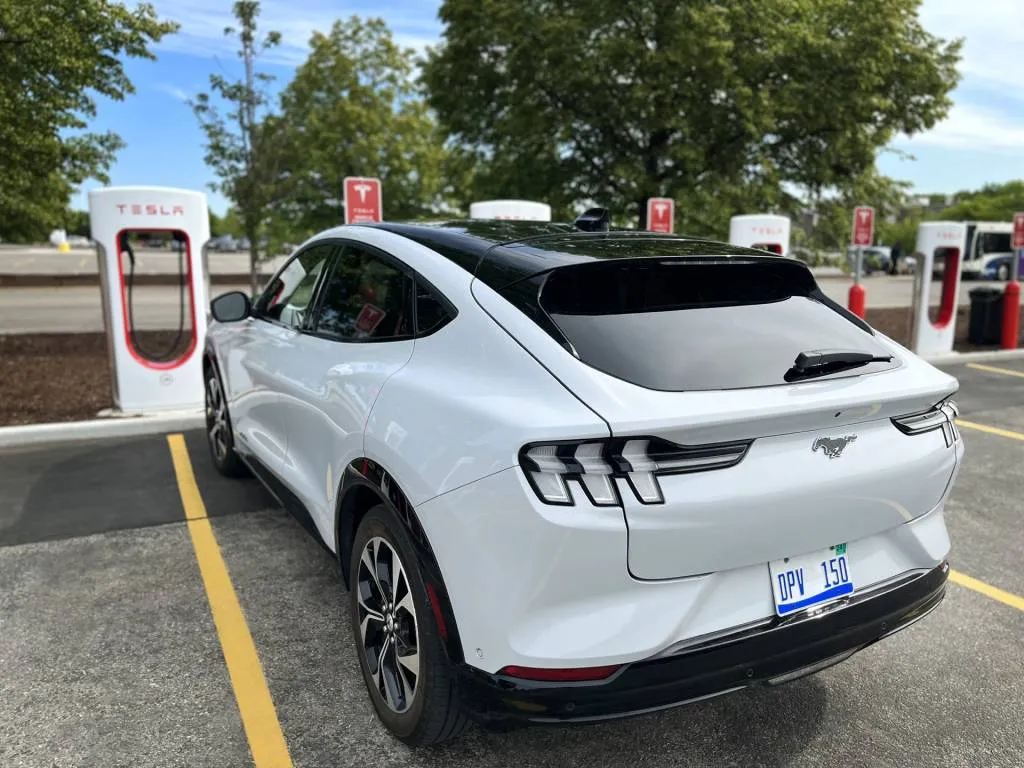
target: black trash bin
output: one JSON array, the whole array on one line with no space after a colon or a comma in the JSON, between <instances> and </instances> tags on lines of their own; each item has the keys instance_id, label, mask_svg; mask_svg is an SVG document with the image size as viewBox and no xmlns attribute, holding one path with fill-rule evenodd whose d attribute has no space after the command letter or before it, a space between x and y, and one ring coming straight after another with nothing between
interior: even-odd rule
<instances>
[{"instance_id":1,"label":"black trash bin","mask_svg":"<svg viewBox=\"0 0 1024 768\"><path fill-rule=\"evenodd\" d=\"M968 339L970 343L978 345L990 345L1000 343L1004 295L1003 291L998 288L988 287L979 287L970 291L970 307Z\"/></svg>"}]
</instances>

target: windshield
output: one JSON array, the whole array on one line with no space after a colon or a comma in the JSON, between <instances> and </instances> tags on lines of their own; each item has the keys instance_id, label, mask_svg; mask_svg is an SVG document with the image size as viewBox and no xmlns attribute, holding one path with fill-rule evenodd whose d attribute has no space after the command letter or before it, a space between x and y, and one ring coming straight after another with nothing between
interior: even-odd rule
<instances>
[{"instance_id":1,"label":"windshield","mask_svg":"<svg viewBox=\"0 0 1024 768\"><path fill-rule=\"evenodd\" d=\"M984 232L979 234L979 244L978 253L980 257L991 253L1006 253L1011 252L1011 233Z\"/></svg>"}]
</instances>

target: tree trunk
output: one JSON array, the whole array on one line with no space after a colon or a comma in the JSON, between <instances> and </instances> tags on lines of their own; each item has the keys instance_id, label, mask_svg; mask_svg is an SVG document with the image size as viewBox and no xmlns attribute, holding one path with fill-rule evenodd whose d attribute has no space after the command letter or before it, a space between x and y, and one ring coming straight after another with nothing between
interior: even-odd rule
<instances>
[{"instance_id":1,"label":"tree trunk","mask_svg":"<svg viewBox=\"0 0 1024 768\"><path fill-rule=\"evenodd\" d=\"M646 230L647 226L647 197L642 197L637 200L638 208L638 230Z\"/></svg>"},{"instance_id":2,"label":"tree trunk","mask_svg":"<svg viewBox=\"0 0 1024 768\"><path fill-rule=\"evenodd\" d=\"M256 232L247 233L250 247L249 251L250 257L250 282L251 296L255 299L260 289L260 284L259 259L257 237Z\"/></svg>"}]
</instances>

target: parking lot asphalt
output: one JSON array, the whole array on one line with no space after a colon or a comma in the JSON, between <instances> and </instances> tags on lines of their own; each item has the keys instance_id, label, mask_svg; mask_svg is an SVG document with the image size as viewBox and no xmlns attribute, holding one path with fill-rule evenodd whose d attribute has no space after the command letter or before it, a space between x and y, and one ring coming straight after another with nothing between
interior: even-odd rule
<instances>
[{"instance_id":1,"label":"parking lot asphalt","mask_svg":"<svg viewBox=\"0 0 1024 768\"><path fill-rule=\"evenodd\" d=\"M488 768L534 766L875 766L1024 767L1024 575L1019 564L1024 545L1020 489L1024 480L1024 361L949 368L960 380L961 428L968 456L945 514L953 543L953 573L944 604L925 620L828 670L781 687L751 690L656 715L578 728L531 729L499 735L473 729L452 744L412 751L389 737L375 720L357 666L337 567L329 555L252 480L228 481L212 470L201 433L8 453L0 455L0 766L258 766L431 766Z\"/></svg>"}]
</instances>

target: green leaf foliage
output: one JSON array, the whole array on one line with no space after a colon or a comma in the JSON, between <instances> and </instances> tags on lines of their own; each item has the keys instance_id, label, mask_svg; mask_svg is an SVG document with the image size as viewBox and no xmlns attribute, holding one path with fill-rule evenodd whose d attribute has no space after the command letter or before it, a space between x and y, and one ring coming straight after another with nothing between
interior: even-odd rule
<instances>
[{"instance_id":1,"label":"green leaf foliage","mask_svg":"<svg viewBox=\"0 0 1024 768\"><path fill-rule=\"evenodd\" d=\"M681 231L719 230L722 217L764 205L784 206L783 181L816 193L846 185L872 170L877 152L899 133L913 134L931 128L949 109L961 41L941 41L924 30L918 19L919 0L690 0L632 0L626 4L598 0L444 0L439 14L446 27L442 44L428 54L422 77L446 135L490 166L475 176L482 187L514 191L557 203L593 199L611 208L638 214L642 227L645 199L663 194L675 198Z\"/></svg>"},{"instance_id":2,"label":"green leaf foliage","mask_svg":"<svg viewBox=\"0 0 1024 768\"><path fill-rule=\"evenodd\" d=\"M945 219L1006 222L1011 221L1015 213L1024 212L1024 180L1018 180L1000 184L989 184L976 191L968 191L957 193L954 197L954 204L935 216Z\"/></svg>"},{"instance_id":3,"label":"green leaf foliage","mask_svg":"<svg viewBox=\"0 0 1024 768\"><path fill-rule=\"evenodd\" d=\"M891 244L904 235L903 231L887 221L902 212L911 186L907 182L897 181L882 175L873 166L865 172L848 182L831 194L814 198L810 207L818 214L808 237L802 244L812 249L835 250L845 250L851 241L854 210L857 206L866 205L875 209L876 242Z\"/></svg>"},{"instance_id":4,"label":"green leaf foliage","mask_svg":"<svg viewBox=\"0 0 1024 768\"><path fill-rule=\"evenodd\" d=\"M907 200L901 206L895 221L879 220L878 235L881 242L888 244L899 242L906 248L912 248L916 240L919 224L923 221L936 221L940 220L957 221L1011 222L1015 213L1024 212L1024 180L1015 180L1003 183L988 184L977 190L965 190L950 196L938 194L927 195L928 205L918 207L917 203Z\"/></svg>"},{"instance_id":5,"label":"green leaf foliage","mask_svg":"<svg viewBox=\"0 0 1024 768\"><path fill-rule=\"evenodd\" d=\"M178 24L159 20L151 4L143 4L131 9L110 0L0 0L0 237L11 240L42 239L51 228L61 223L72 190L88 177L107 182L106 172L123 143L115 133L95 134L86 132L90 118L95 117L97 96L119 101L135 91L122 66L126 58L153 59L149 46L177 29Z\"/></svg>"},{"instance_id":6,"label":"green leaf foliage","mask_svg":"<svg viewBox=\"0 0 1024 768\"><path fill-rule=\"evenodd\" d=\"M310 39L310 53L281 96L283 132L280 142L287 159L284 165L289 200L275 212L289 221L293 230L307 234L344 223L342 180L347 176L373 176L381 178L385 218L408 219L432 216L445 209L453 190L445 185L445 170L459 172L448 160L440 134L413 82L414 52L398 47L383 20L352 18L336 21L329 31L315 32Z\"/></svg>"}]
</instances>

